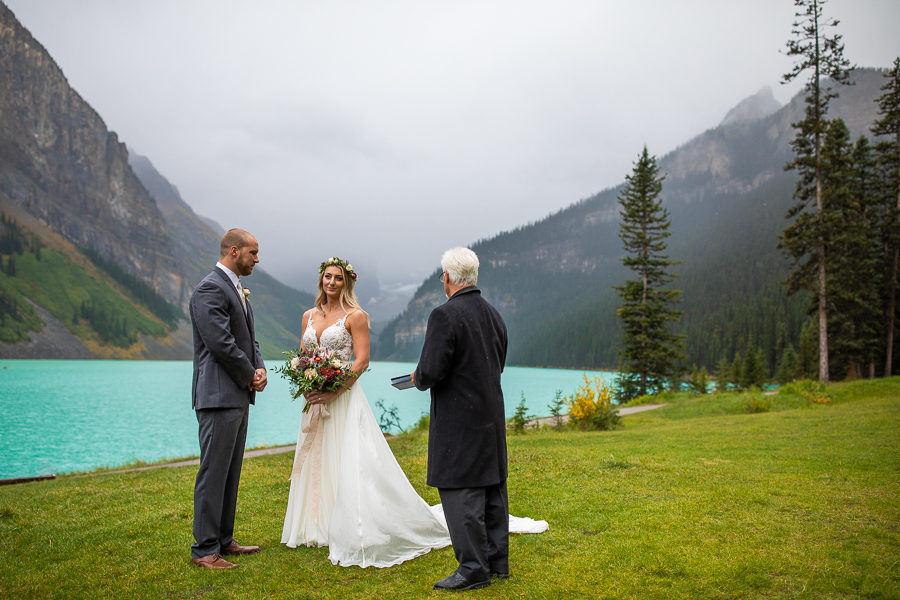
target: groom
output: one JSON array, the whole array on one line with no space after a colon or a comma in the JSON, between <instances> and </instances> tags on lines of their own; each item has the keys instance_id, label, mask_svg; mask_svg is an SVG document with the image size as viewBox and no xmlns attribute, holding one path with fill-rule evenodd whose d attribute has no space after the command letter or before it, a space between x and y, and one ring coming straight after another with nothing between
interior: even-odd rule
<instances>
[{"instance_id":1,"label":"groom","mask_svg":"<svg viewBox=\"0 0 900 600\"><path fill-rule=\"evenodd\" d=\"M443 253L441 279L448 301L432 311L428 320L423 350L412 379L418 389L431 391L427 484L438 488L458 566L454 573L434 585L435 589L465 590L489 586L492 577L507 578L509 574L506 427L504 404L500 380L507 353L507 329L497 310L483 299L476 285L479 262L474 252L466 248L453 248Z\"/></svg>"},{"instance_id":2,"label":"groom","mask_svg":"<svg viewBox=\"0 0 900 600\"><path fill-rule=\"evenodd\" d=\"M240 277L250 275L258 261L258 242L254 236L240 229L230 229L220 241L220 258L214 269L199 284L191 296L190 307L194 343L192 399L198 422L201 457L194 490L194 508L192 562L201 567L213 569L229 569L238 566L223 559L222 555L250 554L260 551L258 546L241 546L233 538L237 494L248 424L249 405L255 403L255 394L264 390L267 383L266 371L254 334L254 319L249 300L249 289L242 287Z\"/></svg>"}]
</instances>

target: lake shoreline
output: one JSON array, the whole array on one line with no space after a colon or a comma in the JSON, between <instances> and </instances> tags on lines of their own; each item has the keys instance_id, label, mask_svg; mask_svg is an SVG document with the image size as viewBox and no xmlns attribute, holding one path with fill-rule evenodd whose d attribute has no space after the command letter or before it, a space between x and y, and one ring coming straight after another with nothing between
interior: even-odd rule
<instances>
[{"instance_id":1,"label":"lake shoreline","mask_svg":"<svg viewBox=\"0 0 900 600\"><path fill-rule=\"evenodd\" d=\"M199 456L174 459L141 466L108 469L98 469L93 471L44 475L29 477L0 480L0 485L9 485L56 479L60 477L72 477L72 478L145 471L162 468L174 468L186 466L199 465ZM245 449L244 458L248 458L289 452L295 449L296 443L276 446ZM648 411L664 407L667 404L650 404L632 407L624 407L618 410L618 415L623 416ZM529 421L528 426L538 428L542 426L551 426L555 420L554 416L535 417ZM564 421L568 421L568 415L561 415ZM388 434L387 437L394 437Z\"/></svg>"},{"instance_id":2,"label":"lake shoreline","mask_svg":"<svg viewBox=\"0 0 900 600\"><path fill-rule=\"evenodd\" d=\"M83 473L178 461L199 454L196 415L191 406L192 361L122 360L17 359L0 361L0 385L5 399L0 405L0 479L40 476L52 473ZM391 434L414 427L430 409L430 394L416 389L398 390L390 385L391 377L414 370L415 363L374 362L360 382L379 425ZM613 382L615 373L594 371L508 367L502 377L507 419L512 417L524 396L527 415L549 415L557 393L571 395L583 382L583 374ZM281 446L296 442L303 402L293 399L286 380L271 373L267 390L258 395L250 417L246 447L253 448Z\"/></svg>"}]
</instances>

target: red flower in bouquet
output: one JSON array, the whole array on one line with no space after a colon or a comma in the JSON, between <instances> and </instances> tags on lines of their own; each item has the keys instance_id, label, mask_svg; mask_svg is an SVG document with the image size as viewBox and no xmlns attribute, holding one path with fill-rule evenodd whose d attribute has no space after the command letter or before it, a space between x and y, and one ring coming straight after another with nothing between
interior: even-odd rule
<instances>
[{"instance_id":1,"label":"red flower in bouquet","mask_svg":"<svg viewBox=\"0 0 900 600\"><path fill-rule=\"evenodd\" d=\"M331 351L312 345L308 348L292 350L284 353L289 357L283 366L277 367L276 371L289 380L292 396L295 400L311 391L333 392L348 387L344 385L348 380L361 374L346 368L344 362ZM303 413L309 409L309 403L303 407Z\"/></svg>"}]
</instances>

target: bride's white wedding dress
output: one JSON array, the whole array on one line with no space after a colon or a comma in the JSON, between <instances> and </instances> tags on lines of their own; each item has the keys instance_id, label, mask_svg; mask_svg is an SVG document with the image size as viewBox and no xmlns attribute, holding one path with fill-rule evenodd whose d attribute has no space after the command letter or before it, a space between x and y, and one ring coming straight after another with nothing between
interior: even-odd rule
<instances>
[{"instance_id":1,"label":"bride's white wedding dress","mask_svg":"<svg viewBox=\"0 0 900 600\"><path fill-rule=\"evenodd\" d=\"M431 508L415 491L397 462L378 425L358 380L345 392L326 406L314 405L303 415L295 456L288 501L281 542L290 547L304 546L329 546L329 558L334 565L388 567L451 544L440 504ZM349 364L352 352L352 337L345 326L346 315L321 333L321 339L317 340L312 315L302 336L304 346L316 345L335 352L339 358ZM510 531L538 533L547 529L547 522L510 517Z\"/></svg>"}]
</instances>

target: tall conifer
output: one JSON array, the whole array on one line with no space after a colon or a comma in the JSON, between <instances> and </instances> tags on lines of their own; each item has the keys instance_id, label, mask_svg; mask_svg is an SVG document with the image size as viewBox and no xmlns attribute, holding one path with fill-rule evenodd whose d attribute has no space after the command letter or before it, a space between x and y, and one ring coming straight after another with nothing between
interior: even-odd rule
<instances>
[{"instance_id":1,"label":"tall conifer","mask_svg":"<svg viewBox=\"0 0 900 600\"><path fill-rule=\"evenodd\" d=\"M782 242L799 265L790 278L791 289L809 288L815 292L818 311L819 357L819 380L829 381L828 334L828 301L826 255L824 232L824 203L821 175L821 148L827 125L826 115L829 103L837 94L824 80L828 78L837 83L849 83L850 64L843 56L842 38L838 33L830 37L824 33L826 28L838 26L839 20L824 20L822 7L827 0L795 0L796 18L792 32L795 38L787 42L788 55L799 57L793 68L783 76L783 83L791 82L805 72L813 71L806 85L806 104L805 119L793 125L797 136L790 142L796 156L785 168L797 170L800 176L794 195L797 204L788 212L788 218L798 220L782 234ZM808 268L812 265L815 269L814 281L808 281ZM810 218L803 218L810 212Z\"/></svg>"},{"instance_id":2,"label":"tall conifer","mask_svg":"<svg viewBox=\"0 0 900 600\"><path fill-rule=\"evenodd\" d=\"M623 240L625 255L622 263L639 277L635 280L627 280L623 286L615 286L623 303L616 311L623 327L623 339L619 349L620 365L618 380L618 401L623 402L638 396L663 390L669 377L677 374L676 364L683 358L683 338L672 333L669 325L679 320L681 312L672 307L682 292L664 287L676 277L668 270L675 264L666 253L666 240L670 235L670 220L660 197L664 177L660 176L655 157L649 155L645 145L631 175L627 176L625 189L619 197L620 211L619 237Z\"/></svg>"},{"instance_id":3,"label":"tall conifer","mask_svg":"<svg viewBox=\"0 0 900 600\"><path fill-rule=\"evenodd\" d=\"M887 302L885 319L886 341L885 376L891 376L893 359L894 335L896 327L898 274L898 263L900 263L900 57L894 59L893 67L885 75L887 81L881 89L884 93L876 100L881 118L873 125L872 131L874 135L887 137L887 142L877 145L880 162L884 169L887 195L889 201L891 194L896 200L896 204L890 201L886 204L885 253L889 263L887 277Z\"/></svg>"},{"instance_id":4,"label":"tall conifer","mask_svg":"<svg viewBox=\"0 0 900 600\"><path fill-rule=\"evenodd\" d=\"M824 230L829 297L828 327L831 344L831 368L840 370L839 374L856 378L873 371L876 353L880 347L881 283L880 220L877 215L876 177L871 147L863 136L855 146L851 145L849 131L841 118L830 122L822 147L822 175Z\"/></svg>"}]
</instances>

